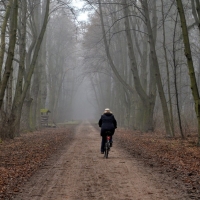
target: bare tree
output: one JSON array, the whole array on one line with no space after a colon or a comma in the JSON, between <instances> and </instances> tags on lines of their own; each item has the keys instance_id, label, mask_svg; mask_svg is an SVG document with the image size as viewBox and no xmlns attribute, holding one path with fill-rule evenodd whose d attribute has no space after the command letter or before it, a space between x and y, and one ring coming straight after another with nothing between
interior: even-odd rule
<instances>
[{"instance_id":1,"label":"bare tree","mask_svg":"<svg viewBox=\"0 0 200 200\"><path fill-rule=\"evenodd\" d=\"M177 4L177 6L180 18L182 31L184 44L185 48L185 55L187 59L188 69L189 71L191 88L195 105L196 117L197 117L198 125L198 146L200 146L200 100L199 93L196 80L195 73L194 69L192 56L191 51L190 44L187 27L183 5L181 0L176 0Z\"/></svg>"}]
</instances>

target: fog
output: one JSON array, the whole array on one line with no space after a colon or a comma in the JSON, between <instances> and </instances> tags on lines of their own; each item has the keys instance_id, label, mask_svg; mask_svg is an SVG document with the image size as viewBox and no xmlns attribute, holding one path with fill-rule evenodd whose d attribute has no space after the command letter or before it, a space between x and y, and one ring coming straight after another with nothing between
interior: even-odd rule
<instances>
[{"instance_id":1,"label":"fog","mask_svg":"<svg viewBox=\"0 0 200 200\"><path fill-rule=\"evenodd\" d=\"M94 97L91 91L91 84L87 77L85 77L82 81L77 90L74 96L74 100L72 106L72 116L73 116L72 120L85 120L94 121L98 120L95 117L95 104Z\"/></svg>"},{"instance_id":2,"label":"fog","mask_svg":"<svg viewBox=\"0 0 200 200\"><path fill-rule=\"evenodd\" d=\"M5 122L9 122L8 127L15 127L10 131L12 137L21 130L37 129L41 124L41 110L47 110L51 112L50 123L61 123L71 120L88 120L97 121L106 107L111 109L121 126L146 131L153 130L157 128L166 129L168 135L173 136L176 129L184 130L190 126L196 127L196 112L194 104L198 103L199 95L200 79L199 68L200 64L199 55L199 33L197 16L195 4L188 3L189 6L185 9L187 18L188 32L190 41L191 51L187 49L193 61L189 67L185 55L182 29L180 25L181 22L176 3L167 1L136 1L132 4L126 3L122 4L117 1L90 1L72 0L57 1L43 0L41 1L17 1L19 6L12 5L16 12L6 17L10 7L5 6L9 1L1 1L0 5L2 9L1 27L6 27L2 29L2 45L0 60L0 86L0 99L1 117L0 122L3 128ZM192 93L191 88L196 90ZM181 128L182 123L185 127Z\"/></svg>"}]
</instances>

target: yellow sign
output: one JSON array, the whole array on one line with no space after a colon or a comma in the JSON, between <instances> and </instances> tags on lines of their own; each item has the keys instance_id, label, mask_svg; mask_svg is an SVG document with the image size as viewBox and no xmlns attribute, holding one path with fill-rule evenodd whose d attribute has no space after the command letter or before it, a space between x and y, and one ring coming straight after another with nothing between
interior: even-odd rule
<instances>
[{"instance_id":1,"label":"yellow sign","mask_svg":"<svg viewBox=\"0 0 200 200\"><path fill-rule=\"evenodd\" d=\"M51 112L47 109L40 109L41 114L42 113L46 113Z\"/></svg>"}]
</instances>

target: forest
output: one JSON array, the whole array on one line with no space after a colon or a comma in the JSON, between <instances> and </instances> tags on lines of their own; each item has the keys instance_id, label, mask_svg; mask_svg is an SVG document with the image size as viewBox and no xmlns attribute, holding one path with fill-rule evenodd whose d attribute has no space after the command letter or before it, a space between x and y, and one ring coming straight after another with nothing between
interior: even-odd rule
<instances>
[{"instance_id":1,"label":"forest","mask_svg":"<svg viewBox=\"0 0 200 200\"><path fill-rule=\"evenodd\" d=\"M183 138L195 130L196 133L199 137L199 94L198 90L199 82L199 61L198 50L199 30L198 26L199 14L199 1L147 1L112 1L110 4L105 1L98 1L98 11L92 17L85 34L85 41L84 48L87 49L85 60L94 92L99 108L104 107L108 101L116 114L122 127L126 127L143 132L151 132L158 128L165 133L167 137L181 136ZM90 2L90 6L95 5ZM90 38L94 38L92 42ZM97 58L100 53L101 56Z\"/></svg>"},{"instance_id":2,"label":"forest","mask_svg":"<svg viewBox=\"0 0 200 200\"><path fill-rule=\"evenodd\" d=\"M0 135L1 139L18 137L22 131L29 131L41 128L40 117L43 108L50 110L52 124L69 120L73 112L72 106L76 90L86 76L90 83L89 89L92 94L92 100L97 104L92 106L97 117L105 107L111 107L118 119L120 126L144 132L151 132L157 129L162 130L168 138L179 135L183 138L195 130L197 136L200 141L200 105L198 88L200 83L199 68L200 64L199 53L200 2L196 0L186 1L175 0L165 1L130 0L94 1L84 1L84 6L80 9L73 8L70 1L47 1L43 0L28 1L9 0L0 2L1 10L1 31L0 68ZM77 15L81 12L89 12L88 21L77 21ZM81 75L77 76L77 71L81 71Z\"/></svg>"},{"instance_id":3,"label":"forest","mask_svg":"<svg viewBox=\"0 0 200 200\"><path fill-rule=\"evenodd\" d=\"M72 100L75 83L73 75L73 70L75 67L75 59L76 55L75 50L76 46L76 27L70 14L70 10L65 8L69 5L63 2L51 1L17 1L10 0L8 1L1 1L1 56L0 73L1 71L0 87L1 125L1 138L13 138L20 135L20 132L35 130L41 126L40 121L40 109L48 108L53 113L51 117L58 121L66 118L66 113L70 114L70 105Z\"/></svg>"},{"instance_id":4,"label":"forest","mask_svg":"<svg viewBox=\"0 0 200 200\"><path fill-rule=\"evenodd\" d=\"M158 1L136 0L85 0L82 9L72 5L70 0L57 1L53 0L37 0L31 1L5 0L0 2L1 11L0 30L1 39L0 52L0 136L1 140L18 136L23 132L41 129L41 109L47 109L51 111L50 119L52 123L60 123L72 119L73 111L73 104L76 92L84 79L89 81L88 89L91 96L92 106L95 114L93 120L97 120L104 108L109 107L114 112L120 127L147 132L152 132L159 128L168 137L179 136L183 138L193 133L199 138L196 145L200 145L200 102L199 95L200 75L199 68L200 64L199 51L200 13L200 0L162 0ZM88 21L78 21L77 15L88 12ZM79 103L84 107L84 101Z\"/></svg>"},{"instance_id":5,"label":"forest","mask_svg":"<svg viewBox=\"0 0 200 200\"><path fill-rule=\"evenodd\" d=\"M199 94L200 80L200 0L0 0L0 199L31 199L35 200L44 199L98 200L103 199L113 200L158 199L166 200L171 199L200 199L200 98ZM105 108L109 108L117 121L117 128L113 137L114 141L108 159L104 159L100 153L100 129L98 121Z\"/></svg>"}]
</instances>

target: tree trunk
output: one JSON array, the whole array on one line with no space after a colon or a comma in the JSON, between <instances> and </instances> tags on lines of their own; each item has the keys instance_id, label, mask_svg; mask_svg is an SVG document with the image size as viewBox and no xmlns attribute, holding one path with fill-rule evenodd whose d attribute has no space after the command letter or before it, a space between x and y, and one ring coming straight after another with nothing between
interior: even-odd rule
<instances>
[{"instance_id":1,"label":"tree trunk","mask_svg":"<svg viewBox=\"0 0 200 200\"><path fill-rule=\"evenodd\" d=\"M156 52L155 47L155 42L153 37L153 33L151 25L149 16L149 12L147 0L143 0L142 2L142 6L144 11L145 20L146 20L147 27L149 38L150 49L152 57L152 59L155 69L155 74L156 82L162 106L164 120L166 132L167 135L172 136L173 136L173 133L170 124L170 119L167 104L163 88L161 78L158 61Z\"/></svg>"},{"instance_id":2,"label":"tree trunk","mask_svg":"<svg viewBox=\"0 0 200 200\"><path fill-rule=\"evenodd\" d=\"M3 65L5 50L5 43L6 29L8 21L10 14L11 9L13 1L14 0L10 0L7 5L5 16L1 27L1 41L0 56L0 87L1 85L1 74Z\"/></svg>"},{"instance_id":3,"label":"tree trunk","mask_svg":"<svg viewBox=\"0 0 200 200\"><path fill-rule=\"evenodd\" d=\"M139 114L141 115L142 119L139 120L142 122L143 122L141 127L139 128L143 131L145 131L152 130L153 124L149 124L153 121L149 120L153 118L153 114L151 111L150 106L153 105L152 98L149 97L146 93L144 89L141 84L137 67L137 63L136 61L135 54L133 46L133 43L131 35L131 30L129 20L129 10L128 5L126 0L123 0L124 4L123 4L124 9L125 23L125 30L127 38L128 47L129 51L129 55L131 67L131 70L133 74L135 88L142 101L142 105L140 106L142 110L139 110ZM152 114L152 116L149 115Z\"/></svg>"},{"instance_id":4,"label":"tree trunk","mask_svg":"<svg viewBox=\"0 0 200 200\"><path fill-rule=\"evenodd\" d=\"M198 89L196 80L194 68L193 61L191 53L190 43L188 33L187 27L183 5L181 0L176 0L177 4L177 6L181 22L181 26L182 30L183 38L185 49L185 56L186 56L189 73L190 79L191 88L194 101L195 105L195 108L198 125L198 144L196 145L200 146L200 101Z\"/></svg>"},{"instance_id":5,"label":"tree trunk","mask_svg":"<svg viewBox=\"0 0 200 200\"><path fill-rule=\"evenodd\" d=\"M3 100L4 96L8 81L9 78L11 73L12 73L12 68L13 60L15 52L14 53L15 47L17 34L17 28L18 10L18 0L14 0L12 8L12 14L10 22L10 29L9 40L8 55L5 64L5 68L2 80L0 87L0 109L1 109L3 102Z\"/></svg>"},{"instance_id":6,"label":"tree trunk","mask_svg":"<svg viewBox=\"0 0 200 200\"><path fill-rule=\"evenodd\" d=\"M164 55L166 66L167 76L167 80L168 96L169 100L170 114L170 118L172 130L172 134L174 135L174 126L173 115L172 100L171 95L170 80L169 68L168 57L166 46L166 42L165 27L165 18L164 7L163 0L161 0L162 6L162 19L163 35L163 43Z\"/></svg>"}]
</instances>

